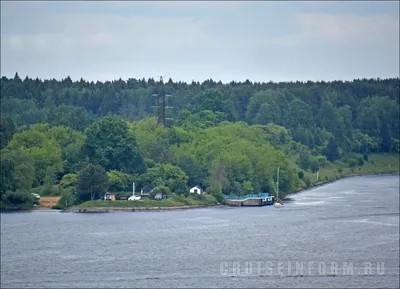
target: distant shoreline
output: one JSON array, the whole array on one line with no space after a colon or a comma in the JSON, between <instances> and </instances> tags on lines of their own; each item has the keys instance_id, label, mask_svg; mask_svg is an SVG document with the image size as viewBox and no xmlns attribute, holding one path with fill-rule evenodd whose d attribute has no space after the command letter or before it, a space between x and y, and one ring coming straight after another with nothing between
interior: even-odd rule
<instances>
[{"instance_id":1,"label":"distant shoreline","mask_svg":"<svg viewBox=\"0 0 400 289\"><path fill-rule=\"evenodd\" d=\"M69 209L64 210L61 212L87 213L94 213L117 212L158 212L162 211L183 210L205 208L215 208L230 207L226 205L209 205L211 206L203 205L195 205L193 206L186 206L164 207L82 207L76 206ZM347 178L363 176L393 176L400 175L400 172L394 172L392 173L381 173L383 174L376 173L358 174L354 174L343 176L330 180L323 181L315 183L306 189L302 189L287 195L286 199L293 195L319 187Z\"/></svg>"},{"instance_id":2,"label":"distant shoreline","mask_svg":"<svg viewBox=\"0 0 400 289\"><path fill-rule=\"evenodd\" d=\"M66 213L96 213L119 212L158 212L167 211L184 210L206 208L218 208L231 207L227 205L217 204L219 205L199 205L183 206L145 207L93 207L82 207L78 205L64 210L59 210L59 212ZM400 172L395 172L391 173L371 173L361 174L363 173L339 176L335 178L329 180L325 180L317 183L311 184L310 188L304 188L294 192L288 194L283 200L290 200L290 196L296 195L302 192L311 190L315 188L319 187L347 178L367 176L400 176ZM19 212L39 211L43 211L52 210L49 208L34 208L30 209L18 210L5 211L1 211L2 213Z\"/></svg>"}]
</instances>

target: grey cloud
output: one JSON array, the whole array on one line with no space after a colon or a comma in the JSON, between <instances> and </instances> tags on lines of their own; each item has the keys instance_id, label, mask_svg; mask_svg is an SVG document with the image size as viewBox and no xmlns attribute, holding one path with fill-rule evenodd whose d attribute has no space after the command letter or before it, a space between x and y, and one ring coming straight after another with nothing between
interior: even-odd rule
<instances>
[{"instance_id":1,"label":"grey cloud","mask_svg":"<svg viewBox=\"0 0 400 289\"><path fill-rule=\"evenodd\" d=\"M394 77L399 75L399 30L398 19L390 15L379 15L362 17L355 15L304 14L299 14L297 19L302 31L294 34L270 39L262 45L263 51L256 52L254 61L267 68L274 69L276 74L283 78L285 74L292 78L304 80L310 79L351 79L361 77Z\"/></svg>"},{"instance_id":2,"label":"grey cloud","mask_svg":"<svg viewBox=\"0 0 400 289\"><path fill-rule=\"evenodd\" d=\"M187 4L167 4L193 11L184 17L165 17L129 15L74 13L44 13L28 17L23 20L25 27L31 27L30 31L20 28L18 33L2 33L1 45L2 53L1 66L2 74L11 76L17 71L24 75L61 78L69 75L76 80L82 77L93 80L99 80L134 77L153 77L161 74L188 81L210 78L223 81L252 79L257 81L322 79L388 76L398 76L398 17L387 15L359 16L352 14L300 13L295 17L267 11L264 19L261 13L252 14L245 5L229 6L220 2L214 9L221 11L242 10L241 18L236 14L221 16L221 22L217 18L194 16L195 8L206 9L206 3ZM10 18L6 21L5 31L12 31Z\"/></svg>"}]
</instances>

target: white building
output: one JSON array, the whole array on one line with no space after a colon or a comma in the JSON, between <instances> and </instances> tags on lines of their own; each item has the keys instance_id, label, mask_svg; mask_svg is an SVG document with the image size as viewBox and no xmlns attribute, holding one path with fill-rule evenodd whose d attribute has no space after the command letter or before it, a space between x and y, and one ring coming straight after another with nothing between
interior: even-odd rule
<instances>
[{"instance_id":1,"label":"white building","mask_svg":"<svg viewBox=\"0 0 400 289\"><path fill-rule=\"evenodd\" d=\"M200 186L196 186L192 188L191 187L190 192L191 194L195 193L201 195L203 194L203 190Z\"/></svg>"}]
</instances>

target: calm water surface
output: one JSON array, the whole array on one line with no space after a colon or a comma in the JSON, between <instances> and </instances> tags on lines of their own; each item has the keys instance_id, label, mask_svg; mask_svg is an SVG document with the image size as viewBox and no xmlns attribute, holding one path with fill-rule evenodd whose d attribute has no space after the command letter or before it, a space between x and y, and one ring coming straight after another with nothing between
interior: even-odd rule
<instances>
[{"instance_id":1,"label":"calm water surface","mask_svg":"<svg viewBox=\"0 0 400 289\"><path fill-rule=\"evenodd\" d=\"M163 212L125 212L98 214L63 213L52 211L1 214L1 288L45 288L68 287L72 288L159 287L187 288L234 287L261 288L274 287L319 287L398 288L399 282L399 176L382 177L356 177L343 180L297 195L280 210L272 207L205 209Z\"/></svg>"}]
</instances>

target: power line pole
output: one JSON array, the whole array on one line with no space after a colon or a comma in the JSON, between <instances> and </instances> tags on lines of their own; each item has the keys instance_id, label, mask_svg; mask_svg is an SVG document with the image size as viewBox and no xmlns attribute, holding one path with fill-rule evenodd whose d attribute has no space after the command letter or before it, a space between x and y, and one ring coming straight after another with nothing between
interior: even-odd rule
<instances>
[{"instance_id":1,"label":"power line pole","mask_svg":"<svg viewBox=\"0 0 400 289\"><path fill-rule=\"evenodd\" d=\"M157 107L157 127L161 125L164 129L166 126L166 120L172 119L166 117L166 109L168 108L172 108L171 106L167 106L167 97L172 97L172 95L168 94L166 94L165 89L165 85L163 80L163 76L160 76L160 81L158 91L158 93L152 95L157 97L157 105L152 107Z\"/></svg>"}]
</instances>

